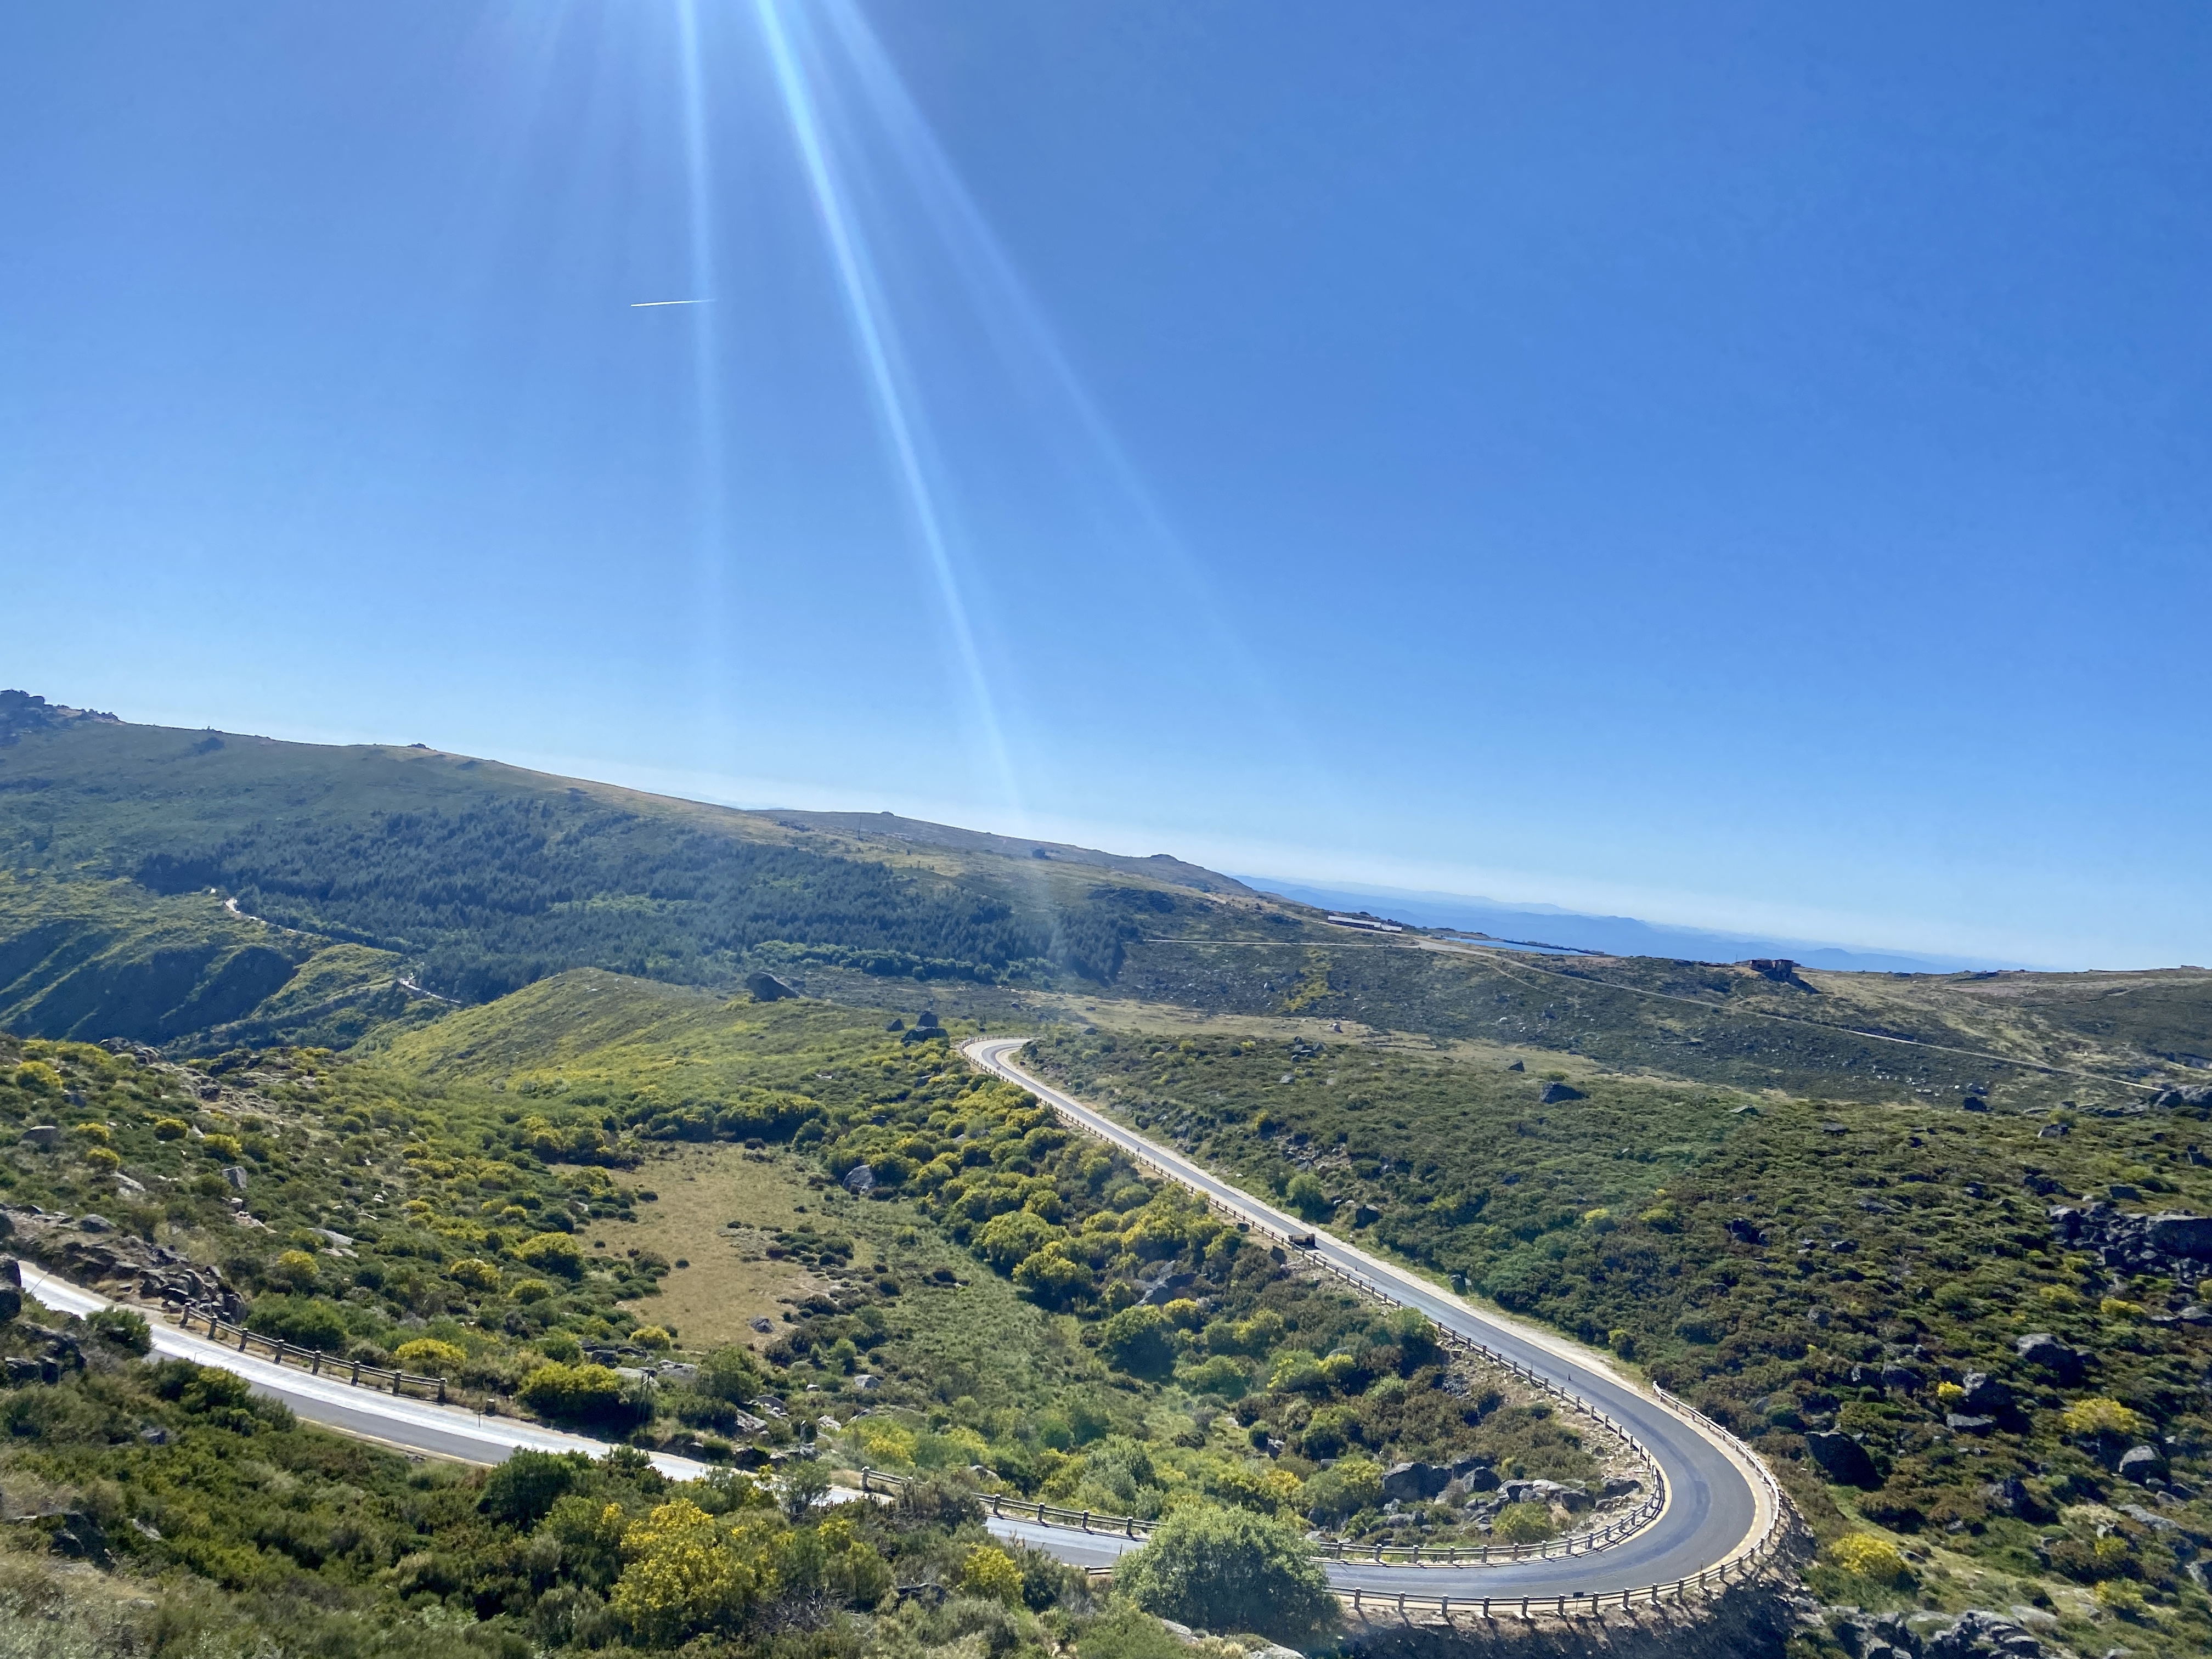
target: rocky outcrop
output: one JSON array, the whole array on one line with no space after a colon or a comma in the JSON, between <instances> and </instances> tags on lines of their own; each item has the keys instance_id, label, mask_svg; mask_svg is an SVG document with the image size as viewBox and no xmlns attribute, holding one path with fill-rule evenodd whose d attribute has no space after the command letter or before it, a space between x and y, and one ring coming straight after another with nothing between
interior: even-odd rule
<instances>
[{"instance_id":1,"label":"rocky outcrop","mask_svg":"<svg viewBox=\"0 0 2212 1659\"><path fill-rule=\"evenodd\" d=\"M1479 1469L1487 1469L1492 1464L1488 1457L1468 1457L1450 1463L1408 1462L1394 1464L1383 1474L1382 1486L1384 1499L1404 1503L1425 1501L1437 1498L1455 1480L1462 1480Z\"/></svg>"},{"instance_id":2,"label":"rocky outcrop","mask_svg":"<svg viewBox=\"0 0 2212 1659\"><path fill-rule=\"evenodd\" d=\"M756 1001L763 1003L798 997L801 994L791 986L771 974L763 971L756 971L746 975L743 982L746 990Z\"/></svg>"},{"instance_id":3,"label":"rocky outcrop","mask_svg":"<svg viewBox=\"0 0 2212 1659\"><path fill-rule=\"evenodd\" d=\"M2015 1408L2015 1396L2010 1385L1986 1373L1970 1370L1965 1374L1962 1384L1964 1393L1960 1403L1961 1409L1971 1413L2001 1417Z\"/></svg>"},{"instance_id":4,"label":"rocky outcrop","mask_svg":"<svg viewBox=\"0 0 2212 1659\"><path fill-rule=\"evenodd\" d=\"M2116 1273L2164 1275L2185 1283L2203 1275L2212 1261L2212 1218L2174 1211L2149 1215L2118 1211L2105 1200L2078 1206L2056 1206L2047 1212L2053 1230L2069 1249L2094 1253L2106 1270Z\"/></svg>"},{"instance_id":5,"label":"rocky outcrop","mask_svg":"<svg viewBox=\"0 0 2212 1659\"><path fill-rule=\"evenodd\" d=\"M2062 1383L2070 1385L2080 1382L2087 1370L2089 1357L2046 1333L2033 1333L2017 1339L2015 1347L2021 1362L2049 1375Z\"/></svg>"},{"instance_id":6,"label":"rocky outcrop","mask_svg":"<svg viewBox=\"0 0 2212 1659\"><path fill-rule=\"evenodd\" d=\"M1870 1455L1858 1442L1847 1434L1835 1431L1814 1431L1805 1436L1808 1452L1830 1480L1841 1485L1869 1487L1881 1484L1881 1477Z\"/></svg>"},{"instance_id":7,"label":"rocky outcrop","mask_svg":"<svg viewBox=\"0 0 2212 1659\"><path fill-rule=\"evenodd\" d=\"M1531 1502L1566 1510L1569 1513L1578 1513L1592 1507L1592 1498L1579 1484L1556 1482L1538 1478L1503 1481L1496 1491L1500 1503Z\"/></svg>"},{"instance_id":8,"label":"rocky outcrop","mask_svg":"<svg viewBox=\"0 0 2212 1659\"><path fill-rule=\"evenodd\" d=\"M1976 1609L1956 1616L1927 1612L1863 1613L1854 1607L1825 1608L1819 1617L1838 1644L1856 1659L2036 1659L2065 1651L2048 1647L2020 1618ZM2049 1620L2049 1615L2035 1614L2039 1620Z\"/></svg>"},{"instance_id":9,"label":"rocky outcrop","mask_svg":"<svg viewBox=\"0 0 2212 1659\"><path fill-rule=\"evenodd\" d=\"M2180 1212L2167 1212L2149 1217L2148 1234L2151 1248L2163 1254L2202 1261L2212 1260L2212 1218Z\"/></svg>"},{"instance_id":10,"label":"rocky outcrop","mask_svg":"<svg viewBox=\"0 0 2212 1659\"><path fill-rule=\"evenodd\" d=\"M197 1264L175 1250L115 1231L99 1216L73 1217L29 1206L0 1208L19 1252L77 1283L92 1285L114 1294L167 1307L210 1306L234 1319L243 1311L243 1304L234 1291L222 1282L219 1270Z\"/></svg>"},{"instance_id":11,"label":"rocky outcrop","mask_svg":"<svg viewBox=\"0 0 2212 1659\"><path fill-rule=\"evenodd\" d=\"M1946 1425L1954 1432L1985 1435L1999 1428L2016 1432L2026 1426L2026 1418L2019 1407L2012 1386L1982 1371L1967 1371L1963 1380L1963 1395L1946 1414Z\"/></svg>"},{"instance_id":12,"label":"rocky outcrop","mask_svg":"<svg viewBox=\"0 0 2212 1659\"><path fill-rule=\"evenodd\" d=\"M2140 1483L2166 1474L2166 1461L2163 1453L2159 1448L2148 1444L2137 1444L2123 1453L2118 1462L2117 1471L2124 1479Z\"/></svg>"},{"instance_id":13,"label":"rocky outcrop","mask_svg":"<svg viewBox=\"0 0 2212 1659\"><path fill-rule=\"evenodd\" d=\"M83 1369L83 1352L77 1340L67 1333L26 1321L15 1325L15 1338L38 1345L38 1352L28 1355L11 1355L0 1361L8 1384L14 1385L29 1382L55 1383L67 1372Z\"/></svg>"}]
</instances>

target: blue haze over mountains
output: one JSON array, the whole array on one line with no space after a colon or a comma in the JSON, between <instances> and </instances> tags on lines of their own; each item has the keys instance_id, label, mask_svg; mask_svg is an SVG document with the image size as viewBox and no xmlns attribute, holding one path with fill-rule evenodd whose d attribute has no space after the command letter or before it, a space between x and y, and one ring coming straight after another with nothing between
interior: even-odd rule
<instances>
[{"instance_id":1,"label":"blue haze over mountains","mask_svg":"<svg viewBox=\"0 0 2212 1659\"><path fill-rule=\"evenodd\" d=\"M1546 904L1513 904L1478 896L1360 885L1326 887L1250 874L1238 874L1237 878L1261 890L1331 909L1370 914L1419 927L1479 932L1504 941L1542 944L1617 955L1645 956L1726 963L1753 957L1788 957L1807 966L1838 971L1939 973L2024 966L2012 962L1845 948L1831 945L1650 923L1632 918L1589 915Z\"/></svg>"}]
</instances>

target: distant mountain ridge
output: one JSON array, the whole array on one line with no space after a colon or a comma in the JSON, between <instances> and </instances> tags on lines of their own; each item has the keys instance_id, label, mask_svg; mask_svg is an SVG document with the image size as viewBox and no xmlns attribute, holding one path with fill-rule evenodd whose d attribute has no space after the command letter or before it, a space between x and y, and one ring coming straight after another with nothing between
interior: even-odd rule
<instances>
[{"instance_id":1,"label":"distant mountain ridge","mask_svg":"<svg viewBox=\"0 0 2212 1659\"><path fill-rule=\"evenodd\" d=\"M1038 841L911 819L884 811L877 813L760 808L754 814L792 828L827 830L977 853L1109 869L1209 893L1233 893L1251 897L1252 890L1237 879L1162 853L1144 856L1117 854L1066 843Z\"/></svg>"},{"instance_id":2,"label":"distant mountain ridge","mask_svg":"<svg viewBox=\"0 0 2212 1659\"><path fill-rule=\"evenodd\" d=\"M1832 972L1938 973L2023 967L2016 963L1896 951L1861 950L1802 940L1650 923L1632 918L1586 914L1545 904L1515 904L1471 896L1351 884L1329 887L1248 874L1239 878L1250 887L1326 908L1349 911L1367 910L1419 927L1482 933L1499 940L1535 943L1613 955L1662 957L1719 963L1781 957Z\"/></svg>"}]
</instances>

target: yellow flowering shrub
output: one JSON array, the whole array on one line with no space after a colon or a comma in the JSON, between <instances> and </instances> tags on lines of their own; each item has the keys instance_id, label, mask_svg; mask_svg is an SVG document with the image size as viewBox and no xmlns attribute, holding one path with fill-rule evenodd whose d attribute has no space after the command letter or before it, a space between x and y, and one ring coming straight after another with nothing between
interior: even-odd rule
<instances>
[{"instance_id":1,"label":"yellow flowering shrub","mask_svg":"<svg viewBox=\"0 0 2212 1659\"><path fill-rule=\"evenodd\" d=\"M434 1339L420 1338L401 1345L394 1352L394 1360L398 1369L420 1375L455 1376L467 1363L467 1353L457 1345Z\"/></svg>"},{"instance_id":2,"label":"yellow flowering shrub","mask_svg":"<svg viewBox=\"0 0 2212 1659\"><path fill-rule=\"evenodd\" d=\"M855 1428L854 1436L865 1461L871 1465L911 1467L916 1448L916 1438L911 1431L890 1422L865 1419Z\"/></svg>"},{"instance_id":3,"label":"yellow flowering shrub","mask_svg":"<svg viewBox=\"0 0 2212 1659\"><path fill-rule=\"evenodd\" d=\"M611 1596L611 1604L637 1634L655 1645L674 1645L698 1634L735 1627L774 1585L766 1564L742 1547L732 1528L685 1499L661 1505L623 1531L621 1550L626 1564Z\"/></svg>"},{"instance_id":4,"label":"yellow flowering shrub","mask_svg":"<svg viewBox=\"0 0 2212 1659\"><path fill-rule=\"evenodd\" d=\"M1899 1552L1888 1542L1868 1534L1854 1534L1837 1542L1829 1552L1832 1559L1846 1571L1876 1583L1894 1583L1905 1576L1905 1564Z\"/></svg>"},{"instance_id":5,"label":"yellow flowering shrub","mask_svg":"<svg viewBox=\"0 0 2212 1659\"><path fill-rule=\"evenodd\" d=\"M2070 1437L2095 1437L2107 1435L2132 1437L2143 1434L2148 1426L2139 1414L2115 1400L2093 1396L2066 1407L2061 1416L2062 1429Z\"/></svg>"},{"instance_id":6,"label":"yellow flowering shrub","mask_svg":"<svg viewBox=\"0 0 2212 1659\"><path fill-rule=\"evenodd\" d=\"M501 1284L501 1275L497 1267L481 1259L469 1258L455 1262L447 1271L447 1276L466 1289L479 1292L495 1291Z\"/></svg>"},{"instance_id":7,"label":"yellow flowering shrub","mask_svg":"<svg viewBox=\"0 0 2212 1659\"><path fill-rule=\"evenodd\" d=\"M962 1565L957 1588L963 1594L998 1601L1011 1606L1019 1604L1022 1589L1021 1572L1016 1562L1005 1552L991 1546L971 1546Z\"/></svg>"}]
</instances>

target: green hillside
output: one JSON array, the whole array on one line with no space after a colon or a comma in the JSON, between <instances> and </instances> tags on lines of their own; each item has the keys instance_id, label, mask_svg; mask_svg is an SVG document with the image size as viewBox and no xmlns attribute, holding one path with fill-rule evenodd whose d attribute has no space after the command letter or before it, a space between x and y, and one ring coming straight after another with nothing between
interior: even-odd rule
<instances>
[{"instance_id":1,"label":"green hillside","mask_svg":"<svg viewBox=\"0 0 2212 1659\"><path fill-rule=\"evenodd\" d=\"M2202 1053L2212 1045L2212 973L2188 968L2131 973L1900 975L1800 971L1779 981L1749 967L1649 958L1544 957L1409 934L1387 941L1335 936L1217 942L1164 939L1133 950L1115 988L1127 996L1225 1014L1295 1016L1424 1034L1442 1042L1514 1048L1717 1085L1863 1100L1985 1100L2008 1105L2128 1105L2203 1079Z\"/></svg>"},{"instance_id":2,"label":"green hillside","mask_svg":"<svg viewBox=\"0 0 2212 1659\"><path fill-rule=\"evenodd\" d=\"M282 1006L264 1007L320 951L338 944L382 955L375 977L458 1003L481 1002L570 967L590 966L677 984L729 985L763 964L955 983L1110 984L1138 939L1235 909L1244 929L1262 906L1237 884L1170 859L1133 860L1047 845L838 815L751 814L569 781L422 748L324 746L131 725L14 696L0 725L0 867L12 878L0 908L0 1020L44 1035L113 1034L168 1042L245 1021L259 1038L343 1039L343 1030L299 1025Z\"/></svg>"},{"instance_id":3,"label":"green hillside","mask_svg":"<svg viewBox=\"0 0 2212 1659\"><path fill-rule=\"evenodd\" d=\"M868 984L901 979L981 1016L1017 1013L1024 993L1073 994L1209 1017L1319 1018L1718 1086L1840 1098L2119 1109L2193 1080L2212 1054L2212 974L2191 968L2123 975L1844 975L1635 958L1544 958L1420 933L1360 934L1165 854L1136 858L876 814L734 811L556 777L419 747L314 745L132 725L8 694L0 699L0 1026L40 1036L123 1036L209 1052L231 1042L348 1044L385 1021L418 1022L580 966L673 984L729 988L760 969L869 1001Z\"/></svg>"}]
</instances>

